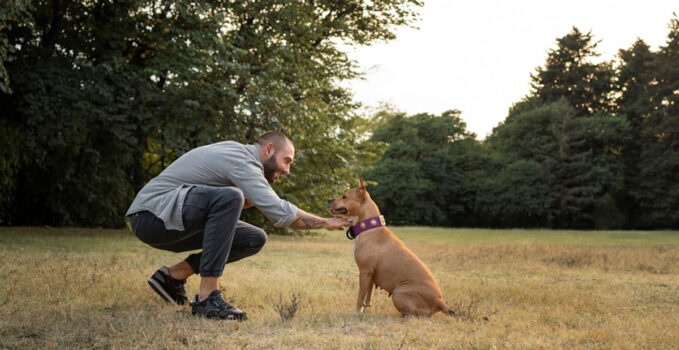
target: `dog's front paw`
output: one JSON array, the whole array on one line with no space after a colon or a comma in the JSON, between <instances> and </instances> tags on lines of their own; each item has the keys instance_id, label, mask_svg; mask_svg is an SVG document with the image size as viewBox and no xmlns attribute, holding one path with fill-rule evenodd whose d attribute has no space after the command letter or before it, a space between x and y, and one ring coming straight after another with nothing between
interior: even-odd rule
<instances>
[{"instance_id":1,"label":"dog's front paw","mask_svg":"<svg viewBox=\"0 0 679 350\"><path fill-rule=\"evenodd\" d=\"M363 313L367 311L368 310L366 309L371 307L371 304L369 303L364 303L362 304L358 304L357 308L357 312L359 313Z\"/></svg>"}]
</instances>

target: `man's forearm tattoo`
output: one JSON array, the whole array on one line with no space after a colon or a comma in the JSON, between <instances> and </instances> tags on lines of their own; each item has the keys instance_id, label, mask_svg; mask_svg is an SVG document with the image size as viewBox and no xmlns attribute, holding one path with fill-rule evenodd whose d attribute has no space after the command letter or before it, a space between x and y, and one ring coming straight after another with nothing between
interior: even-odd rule
<instances>
[{"instance_id":1,"label":"man's forearm tattoo","mask_svg":"<svg viewBox=\"0 0 679 350\"><path fill-rule=\"evenodd\" d=\"M323 228L325 225L325 219L320 218L306 215L300 214L298 220L294 221L291 227L297 229L312 229Z\"/></svg>"}]
</instances>

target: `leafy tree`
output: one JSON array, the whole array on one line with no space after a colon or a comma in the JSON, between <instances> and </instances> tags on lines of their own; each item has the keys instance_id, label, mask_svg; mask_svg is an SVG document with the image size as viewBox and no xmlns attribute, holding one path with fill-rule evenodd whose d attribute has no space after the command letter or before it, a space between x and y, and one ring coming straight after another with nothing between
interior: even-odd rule
<instances>
[{"instance_id":1,"label":"leafy tree","mask_svg":"<svg viewBox=\"0 0 679 350\"><path fill-rule=\"evenodd\" d=\"M548 177L549 199L549 209L546 222L553 227L590 227L597 223L601 225L621 226L621 222L601 222L591 216L593 211L602 204L602 198L609 196L618 196L623 189L624 167L621 156L621 147L624 143L628 125L624 119L601 115L584 118L576 118L576 112L564 98L558 101L543 105L536 104L534 99L528 99L513 108L505 122L494 129L488 141L492 148L512 161L529 160L536 162ZM612 216L619 219L620 215Z\"/></svg>"},{"instance_id":2,"label":"leafy tree","mask_svg":"<svg viewBox=\"0 0 679 350\"><path fill-rule=\"evenodd\" d=\"M473 139L469 138L455 142L451 147L451 156L454 160L454 170L459 173L459 190L452 193L447 202L448 212L448 219L445 225L469 227L483 227L492 226L493 219L479 207L479 199L488 193L484 192L487 188L486 182L493 181L493 177L502 169L504 163L486 144Z\"/></svg>"},{"instance_id":3,"label":"leafy tree","mask_svg":"<svg viewBox=\"0 0 679 350\"><path fill-rule=\"evenodd\" d=\"M529 97L512 106L508 115L504 122L500 123L489 136L487 141L492 148L511 160L530 159L540 162L544 159L545 155L552 152L553 144L552 137L548 131L553 122L554 112L535 97Z\"/></svg>"},{"instance_id":4,"label":"leafy tree","mask_svg":"<svg viewBox=\"0 0 679 350\"><path fill-rule=\"evenodd\" d=\"M483 181L479 181L479 191L475 203L477 212L485 218L485 225L499 227L528 227L543 226L547 224L551 194L549 190L548 175L545 169L538 163L532 160L518 160L501 167L498 173L487 174Z\"/></svg>"},{"instance_id":5,"label":"leafy tree","mask_svg":"<svg viewBox=\"0 0 679 350\"><path fill-rule=\"evenodd\" d=\"M500 150L513 160L528 159L538 162L550 175L550 190L553 195L549 218L550 225L557 227L619 227L625 224L625 208L629 207L629 200L626 196L624 183L625 165L621 155L627 151L628 160L634 155L627 120L615 117L614 92L615 73L610 62L596 64L591 61L598 55L591 33L582 34L576 27L569 34L557 40L558 47L550 51L544 67L539 67L532 77L533 93L512 109L506 121L496 129L489 141L496 150Z\"/></svg>"},{"instance_id":6,"label":"leafy tree","mask_svg":"<svg viewBox=\"0 0 679 350\"><path fill-rule=\"evenodd\" d=\"M278 129L290 135L298 146L295 175L277 187L283 197L294 199L301 206L323 211L323 201L352 180L355 169L375 155L361 140L362 121L353 112L355 104L338 82L358 75L356 67L337 43L362 44L394 38L394 29L415 19L416 0L341 1L282 1L278 0L238 1L47 1L30 2L11 1L0 13L0 53L2 60L0 102L3 106L0 123L9 151L2 153L0 176L8 191L0 219L5 223L121 226L125 209L144 182L192 147L229 138L248 143L265 130Z\"/></svg>"},{"instance_id":7,"label":"leafy tree","mask_svg":"<svg viewBox=\"0 0 679 350\"><path fill-rule=\"evenodd\" d=\"M10 78L6 67L6 63L14 61L18 45L22 43L13 41L9 36L10 31L16 30L16 26L31 20L30 14L31 2L26 0L0 2L0 93L11 93ZM0 118L0 164L0 213L6 213L12 208L14 190L15 188L13 178L15 177L20 158L21 139L19 131L11 127L4 118ZM5 104L0 104L0 113L6 108ZM6 215L0 214L0 224Z\"/></svg>"},{"instance_id":8,"label":"leafy tree","mask_svg":"<svg viewBox=\"0 0 679 350\"><path fill-rule=\"evenodd\" d=\"M583 147L579 151L591 152L591 159L587 167L592 173L592 182L600 189L595 194L593 207L590 215L593 227L601 229L622 228L626 223L626 191L625 182L626 164L623 156L627 150L626 147L631 143L630 124L626 118L598 113L591 117L577 118L574 122L574 133L583 139Z\"/></svg>"},{"instance_id":9,"label":"leafy tree","mask_svg":"<svg viewBox=\"0 0 679 350\"><path fill-rule=\"evenodd\" d=\"M31 7L31 1L23 0L13 0L0 3L0 92L9 93L13 92L11 91L9 75L5 66L5 62L11 62L14 58L17 49L17 45L21 46L21 42L15 42L7 35L22 23L31 21L31 17L30 13Z\"/></svg>"},{"instance_id":10,"label":"leafy tree","mask_svg":"<svg viewBox=\"0 0 679 350\"><path fill-rule=\"evenodd\" d=\"M384 214L390 217L390 221L399 224L415 224L442 225L448 223L450 218L463 211L463 205L456 199L462 192L461 174L457 167L457 143L473 140L474 135L466 131L466 126L460 118L460 112L455 110L443 112L440 116L421 114L407 116L401 112L385 116L382 123L376 127L371 140L386 144L387 148L382 158L376 162L370 170L365 173L366 178L375 183L369 190Z\"/></svg>"}]
</instances>

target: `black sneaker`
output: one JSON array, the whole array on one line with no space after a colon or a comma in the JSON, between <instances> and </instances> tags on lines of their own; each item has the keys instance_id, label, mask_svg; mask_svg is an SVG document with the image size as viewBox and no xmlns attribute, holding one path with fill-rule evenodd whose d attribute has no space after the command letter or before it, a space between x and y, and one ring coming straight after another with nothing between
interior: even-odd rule
<instances>
[{"instance_id":1,"label":"black sneaker","mask_svg":"<svg viewBox=\"0 0 679 350\"><path fill-rule=\"evenodd\" d=\"M191 314L205 317L210 319L215 318L230 320L244 321L247 320L247 314L243 311L229 304L221 298L221 294L219 290L215 290L204 300L200 302L198 300L198 295L196 295L194 300L191 304L192 309Z\"/></svg>"},{"instance_id":2,"label":"black sneaker","mask_svg":"<svg viewBox=\"0 0 679 350\"><path fill-rule=\"evenodd\" d=\"M165 266L163 266L152 275L148 282L152 289L165 300L178 305L183 305L188 299L184 287L186 280L178 280L170 276L169 269Z\"/></svg>"}]
</instances>

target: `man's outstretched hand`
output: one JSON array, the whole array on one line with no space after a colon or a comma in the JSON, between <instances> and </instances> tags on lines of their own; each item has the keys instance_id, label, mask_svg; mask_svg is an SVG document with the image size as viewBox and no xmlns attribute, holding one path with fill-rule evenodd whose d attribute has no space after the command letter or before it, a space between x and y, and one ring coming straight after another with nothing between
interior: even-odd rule
<instances>
[{"instance_id":1,"label":"man's outstretched hand","mask_svg":"<svg viewBox=\"0 0 679 350\"><path fill-rule=\"evenodd\" d=\"M294 229L302 229L307 230L324 228L328 230L344 230L346 225L347 226L351 225L350 221L344 218L337 217L327 218L319 217L299 209L295 221L289 226Z\"/></svg>"},{"instance_id":2,"label":"man's outstretched hand","mask_svg":"<svg viewBox=\"0 0 679 350\"><path fill-rule=\"evenodd\" d=\"M325 228L328 230L345 230L345 227L351 225L351 222L344 218L334 217L333 218L329 218L327 219L327 223Z\"/></svg>"}]
</instances>

